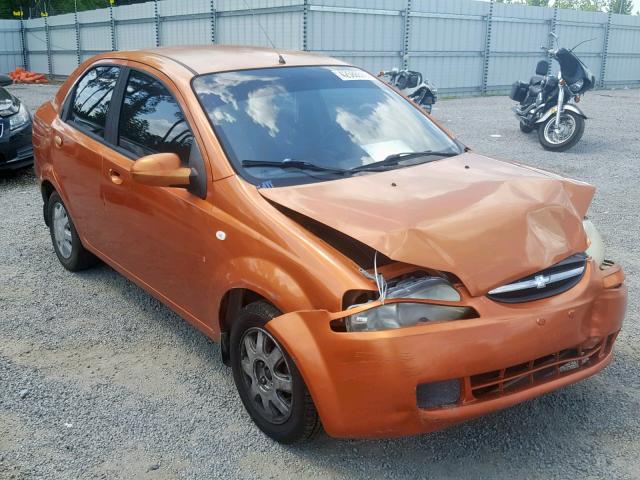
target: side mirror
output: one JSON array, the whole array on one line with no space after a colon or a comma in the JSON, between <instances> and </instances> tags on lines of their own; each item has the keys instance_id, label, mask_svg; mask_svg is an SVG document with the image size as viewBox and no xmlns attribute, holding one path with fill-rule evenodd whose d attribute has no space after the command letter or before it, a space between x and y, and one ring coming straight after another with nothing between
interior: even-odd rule
<instances>
[{"instance_id":1,"label":"side mirror","mask_svg":"<svg viewBox=\"0 0 640 480\"><path fill-rule=\"evenodd\" d=\"M187 167L182 167L179 156L173 153L159 153L142 157L135 162L131 168L131 176L133 180L138 183L150 186L175 187L186 188L190 186L191 169Z\"/></svg>"}]
</instances>

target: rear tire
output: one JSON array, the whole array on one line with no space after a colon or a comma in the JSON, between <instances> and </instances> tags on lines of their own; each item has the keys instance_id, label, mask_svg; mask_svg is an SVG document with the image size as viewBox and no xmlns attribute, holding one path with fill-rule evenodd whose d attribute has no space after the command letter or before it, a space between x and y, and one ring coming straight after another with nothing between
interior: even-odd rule
<instances>
[{"instance_id":1,"label":"rear tire","mask_svg":"<svg viewBox=\"0 0 640 480\"><path fill-rule=\"evenodd\" d=\"M574 112L565 110L561 116L561 130L559 133L555 132L555 114L538 126L538 139L544 149L551 151L566 151L575 145L581 138L584 132L585 126L584 117Z\"/></svg>"},{"instance_id":2,"label":"rear tire","mask_svg":"<svg viewBox=\"0 0 640 480\"><path fill-rule=\"evenodd\" d=\"M234 380L241 399L247 411L254 422L265 434L280 443L290 444L307 440L314 436L320 428L320 422L315 406L307 388L295 364L282 345L264 328L268 321L281 314L276 308L264 301L257 301L244 307L232 327L230 342L230 356Z\"/></svg>"},{"instance_id":3,"label":"rear tire","mask_svg":"<svg viewBox=\"0 0 640 480\"><path fill-rule=\"evenodd\" d=\"M521 121L519 124L519 125L521 132L526 133L526 134L531 133L534 129L535 131L535 126L526 125L526 124Z\"/></svg>"},{"instance_id":4,"label":"rear tire","mask_svg":"<svg viewBox=\"0 0 640 480\"><path fill-rule=\"evenodd\" d=\"M61 198L57 192L53 192L49 198L46 208L49 228L52 241L55 252L59 260L63 267L70 271L80 271L93 266L99 261L93 254L84 248L79 237L72 220Z\"/></svg>"}]
</instances>

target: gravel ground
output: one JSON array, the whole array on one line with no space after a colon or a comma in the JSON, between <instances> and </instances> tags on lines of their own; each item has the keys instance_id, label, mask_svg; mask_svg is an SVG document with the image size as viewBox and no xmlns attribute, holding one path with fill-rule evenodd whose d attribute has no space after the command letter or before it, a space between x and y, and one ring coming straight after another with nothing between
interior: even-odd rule
<instances>
[{"instance_id":1,"label":"gravel ground","mask_svg":"<svg viewBox=\"0 0 640 480\"><path fill-rule=\"evenodd\" d=\"M593 378L529 402L441 432L417 437L382 441L338 441L323 436L314 443L290 448L273 443L254 427L241 405L228 370L219 361L219 348L139 288L104 265L78 275L67 272L58 263L41 217L41 199L31 170L0 179L0 204L3 210L0 232L0 391L0 478L363 478L523 478L640 479L640 361L637 293L640 263L637 255L640 161L640 89L589 93L582 105L591 118L582 141L569 153L551 154L542 150L534 134L521 135L506 96L441 101L433 114L468 144L481 153L538 166L595 184L599 188L590 214L605 238L609 256L625 265L631 300L613 364ZM56 90L52 86L12 87L33 110Z\"/></svg>"}]
</instances>

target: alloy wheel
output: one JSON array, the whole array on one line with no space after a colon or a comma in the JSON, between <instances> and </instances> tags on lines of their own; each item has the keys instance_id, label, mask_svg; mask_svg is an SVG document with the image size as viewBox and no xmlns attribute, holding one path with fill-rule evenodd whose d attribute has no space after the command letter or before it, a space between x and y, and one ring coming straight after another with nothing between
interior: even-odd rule
<instances>
[{"instance_id":1,"label":"alloy wheel","mask_svg":"<svg viewBox=\"0 0 640 480\"><path fill-rule=\"evenodd\" d=\"M240 343L240 357L245 385L251 398L255 403L257 412L266 420L275 424L281 424L287 421L291 415L293 401L292 390L292 376L284 354L277 342L266 330L258 327L252 327L245 332Z\"/></svg>"},{"instance_id":2,"label":"alloy wheel","mask_svg":"<svg viewBox=\"0 0 640 480\"><path fill-rule=\"evenodd\" d=\"M561 115L559 124L556 128L555 116L547 122L544 128L544 134L545 138L550 144L557 145L564 143L572 137L576 130L576 122L572 115L563 114Z\"/></svg>"},{"instance_id":3,"label":"alloy wheel","mask_svg":"<svg viewBox=\"0 0 640 480\"><path fill-rule=\"evenodd\" d=\"M70 258L72 251L72 237L70 221L66 209L61 203L57 202L53 208L53 228L54 238L59 252L62 257L66 259Z\"/></svg>"}]
</instances>

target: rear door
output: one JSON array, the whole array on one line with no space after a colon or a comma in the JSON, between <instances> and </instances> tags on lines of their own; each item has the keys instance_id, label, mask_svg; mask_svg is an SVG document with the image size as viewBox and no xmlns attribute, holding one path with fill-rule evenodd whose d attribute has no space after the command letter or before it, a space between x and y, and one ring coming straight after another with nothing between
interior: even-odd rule
<instances>
[{"instance_id":1,"label":"rear door","mask_svg":"<svg viewBox=\"0 0 640 480\"><path fill-rule=\"evenodd\" d=\"M105 149L105 132L111 108L111 101L122 67L114 64L91 66L80 78L68 96L65 102L61 116L54 121L52 127L52 164L62 190L63 196L78 231L83 239L97 249L101 249L100 241L102 226L103 203L100 194L100 186L102 167L102 154Z\"/></svg>"},{"instance_id":2,"label":"rear door","mask_svg":"<svg viewBox=\"0 0 640 480\"><path fill-rule=\"evenodd\" d=\"M211 318L212 301L206 293L210 291L210 256L214 250L215 235L209 233L212 207L206 199L206 191L196 191L179 188L152 187L132 182L130 168L136 160L146 155L167 152L177 153L183 165L195 168L208 179L210 174L205 167L194 131L178 100L179 95L169 79L161 73L141 65L139 68L127 68L123 78L122 99L118 101L117 116L113 123L112 150L104 158L101 188L105 204L105 220L110 226L104 237L109 246L109 257L120 267L152 289L184 314L201 321Z\"/></svg>"}]
</instances>

